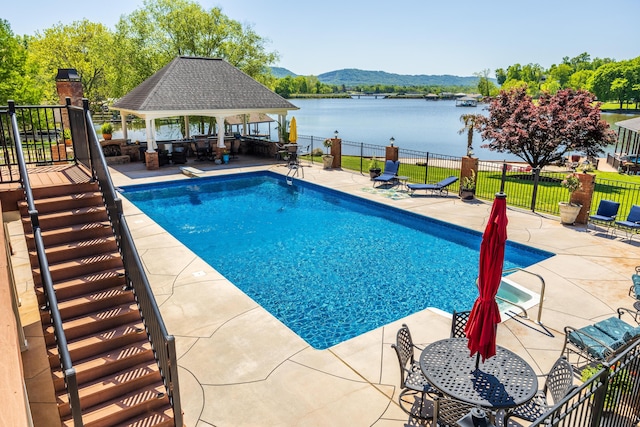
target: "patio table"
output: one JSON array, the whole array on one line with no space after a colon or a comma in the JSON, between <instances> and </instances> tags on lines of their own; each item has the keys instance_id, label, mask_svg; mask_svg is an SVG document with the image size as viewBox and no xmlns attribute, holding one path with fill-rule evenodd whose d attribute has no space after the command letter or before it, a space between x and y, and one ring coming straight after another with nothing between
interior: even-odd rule
<instances>
[{"instance_id":1,"label":"patio table","mask_svg":"<svg viewBox=\"0 0 640 427\"><path fill-rule=\"evenodd\" d=\"M532 368L520 357L514 353L500 346L496 346L496 355L480 363L476 371L476 355L470 356L466 338L449 338L432 343L423 350L420 356L420 367L428 381L436 388L446 395L472 405L490 409L510 409L527 402L534 397L538 389L538 383L536 375Z\"/></svg>"}]
</instances>

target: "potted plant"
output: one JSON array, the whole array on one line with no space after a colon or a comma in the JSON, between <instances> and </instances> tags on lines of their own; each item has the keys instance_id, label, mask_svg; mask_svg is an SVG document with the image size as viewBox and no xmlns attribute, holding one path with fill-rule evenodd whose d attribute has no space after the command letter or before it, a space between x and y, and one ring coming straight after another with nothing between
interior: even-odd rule
<instances>
[{"instance_id":1,"label":"potted plant","mask_svg":"<svg viewBox=\"0 0 640 427\"><path fill-rule=\"evenodd\" d=\"M323 143L324 147L328 148L327 149L327 154L322 155L324 169L331 169L333 164L333 158L334 158L330 153L330 149L333 143L334 142L330 139L326 139Z\"/></svg>"},{"instance_id":2,"label":"potted plant","mask_svg":"<svg viewBox=\"0 0 640 427\"><path fill-rule=\"evenodd\" d=\"M370 162L369 165L369 170L370 178L373 179L381 175L381 169L379 165L376 156L372 157Z\"/></svg>"},{"instance_id":3,"label":"potted plant","mask_svg":"<svg viewBox=\"0 0 640 427\"><path fill-rule=\"evenodd\" d=\"M107 140L111 140L112 138L113 127L111 123L107 122L106 122L102 124L101 129L103 139Z\"/></svg>"},{"instance_id":4,"label":"potted plant","mask_svg":"<svg viewBox=\"0 0 640 427\"><path fill-rule=\"evenodd\" d=\"M224 164L227 164L229 161L229 157L230 153L229 150L225 149L222 153L222 160Z\"/></svg>"},{"instance_id":5,"label":"potted plant","mask_svg":"<svg viewBox=\"0 0 640 427\"><path fill-rule=\"evenodd\" d=\"M569 191L569 202L559 202L559 207L561 223L566 224L574 224L582 206L581 204L571 202L571 197L574 192L582 187L581 181L580 181L576 173L569 173L561 182L561 186Z\"/></svg>"},{"instance_id":6,"label":"potted plant","mask_svg":"<svg viewBox=\"0 0 640 427\"><path fill-rule=\"evenodd\" d=\"M473 200L475 196L476 182L476 172L472 169L470 175L462 178L460 189L460 198L465 201Z\"/></svg>"},{"instance_id":7,"label":"potted plant","mask_svg":"<svg viewBox=\"0 0 640 427\"><path fill-rule=\"evenodd\" d=\"M63 138L65 142L65 145L70 146L73 144L72 141L72 134L70 130L71 129L64 129L63 134Z\"/></svg>"}]
</instances>

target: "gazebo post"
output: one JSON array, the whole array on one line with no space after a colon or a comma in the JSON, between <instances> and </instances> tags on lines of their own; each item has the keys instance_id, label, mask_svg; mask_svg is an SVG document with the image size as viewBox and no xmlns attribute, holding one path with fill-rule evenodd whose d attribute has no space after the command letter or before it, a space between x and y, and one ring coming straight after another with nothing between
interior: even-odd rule
<instances>
[{"instance_id":1,"label":"gazebo post","mask_svg":"<svg viewBox=\"0 0 640 427\"><path fill-rule=\"evenodd\" d=\"M190 131L189 116L187 115L184 116L185 130L185 136L184 134L185 139L189 139L190 137Z\"/></svg>"},{"instance_id":2,"label":"gazebo post","mask_svg":"<svg viewBox=\"0 0 640 427\"><path fill-rule=\"evenodd\" d=\"M128 140L127 124L126 119L126 115L121 114L121 127L123 134L123 138L125 141Z\"/></svg>"}]
</instances>

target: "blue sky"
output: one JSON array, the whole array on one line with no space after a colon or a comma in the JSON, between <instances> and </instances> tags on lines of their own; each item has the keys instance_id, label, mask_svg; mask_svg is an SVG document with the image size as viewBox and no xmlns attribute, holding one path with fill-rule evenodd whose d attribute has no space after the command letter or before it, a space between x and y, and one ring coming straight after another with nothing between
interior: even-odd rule
<instances>
[{"instance_id":1,"label":"blue sky","mask_svg":"<svg viewBox=\"0 0 640 427\"><path fill-rule=\"evenodd\" d=\"M466 76L489 68L492 77L496 68L505 68L515 63L537 63L546 68L561 61L564 56L574 57L586 51L593 57L610 57L617 60L630 59L640 56L640 46L635 35L637 18L640 14L640 0L619 0L613 3L591 0L572 1L560 0L539 0L535 2L518 2L502 0L449 0L436 2L425 0L368 1L326 0L320 2L281 0L198 0L204 8L220 7L227 16L253 28L261 36L270 40L266 47L281 54L278 65L298 74L315 75L342 68L355 68L403 74L448 74ZM8 20L15 34L31 34L60 22L67 23L85 18L114 28L121 15L142 7L143 0L110 0L106 3L90 0L73 3L57 0L26 0L2 4L2 18Z\"/></svg>"}]
</instances>

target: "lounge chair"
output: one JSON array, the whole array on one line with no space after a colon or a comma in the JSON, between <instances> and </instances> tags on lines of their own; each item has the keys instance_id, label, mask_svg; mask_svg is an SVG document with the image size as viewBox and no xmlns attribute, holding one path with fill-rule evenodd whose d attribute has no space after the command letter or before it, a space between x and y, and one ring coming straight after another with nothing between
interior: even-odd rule
<instances>
[{"instance_id":1,"label":"lounge chair","mask_svg":"<svg viewBox=\"0 0 640 427\"><path fill-rule=\"evenodd\" d=\"M619 209L620 203L609 200L604 200L604 199L600 201L596 214L589 216L589 220L587 224L587 228L590 223L602 224L602 225L606 226L606 233L608 234L611 227L614 223Z\"/></svg>"},{"instance_id":2,"label":"lounge chair","mask_svg":"<svg viewBox=\"0 0 640 427\"><path fill-rule=\"evenodd\" d=\"M454 183L458 180L458 177L450 176L436 183L424 184L407 184L412 196L415 191L419 190L423 190L430 191L434 194L438 194L440 196L448 195L448 186Z\"/></svg>"},{"instance_id":3,"label":"lounge chair","mask_svg":"<svg viewBox=\"0 0 640 427\"><path fill-rule=\"evenodd\" d=\"M597 363L609 360L640 337L640 326L639 321L640 313L626 308L617 308L618 317L614 316L594 324L577 329L569 326L565 326L565 343L562 352L569 360L572 353L578 357L574 364L578 366L583 358L587 362ZM635 325L624 322L621 318L624 313L630 314L635 321Z\"/></svg>"},{"instance_id":4,"label":"lounge chair","mask_svg":"<svg viewBox=\"0 0 640 427\"><path fill-rule=\"evenodd\" d=\"M383 173L379 176L373 179L373 185L375 188L376 182L383 183L387 183L396 184L398 181L397 176L400 164L399 161L386 160L384 169Z\"/></svg>"},{"instance_id":5,"label":"lounge chair","mask_svg":"<svg viewBox=\"0 0 640 427\"><path fill-rule=\"evenodd\" d=\"M626 220L615 221L616 225L624 230L627 235L627 239L631 239L634 233L640 233L640 206L634 204L631 208Z\"/></svg>"}]
</instances>

